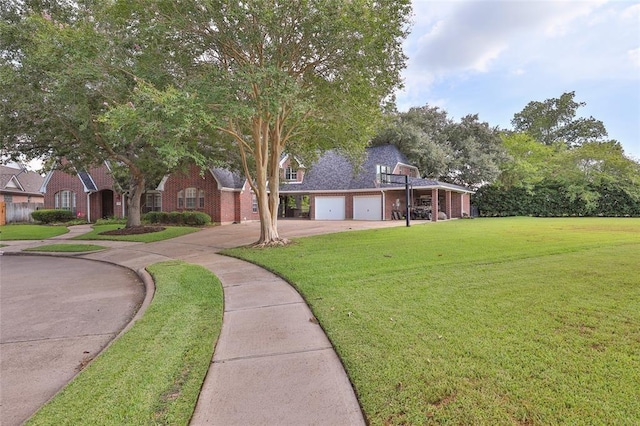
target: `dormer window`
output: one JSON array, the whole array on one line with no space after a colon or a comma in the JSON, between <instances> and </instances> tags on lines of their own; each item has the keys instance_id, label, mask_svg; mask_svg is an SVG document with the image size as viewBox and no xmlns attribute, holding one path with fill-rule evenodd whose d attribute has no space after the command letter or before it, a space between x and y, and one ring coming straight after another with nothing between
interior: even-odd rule
<instances>
[{"instance_id":1,"label":"dormer window","mask_svg":"<svg viewBox=\"0 0 640 426\"><path fill-rule=\"evenodd\" d=\"M285 180L290 181L297 181L298 177L297 173L297 169L295 169L289 166L285 170Z\"/></svg>"},{"instance_id":2,"label":"dormer window","mask_svg":"<svg viewBox=\"0 0 640 426\"><path fill-rule=\"evenodd\" d=\"M377 166L376 164L376 173L377 181L383 183L388 183L389 178L387 175L392 173L392 169L390 166L382 165L378 164Z\"/></svg>"}]
</instances>

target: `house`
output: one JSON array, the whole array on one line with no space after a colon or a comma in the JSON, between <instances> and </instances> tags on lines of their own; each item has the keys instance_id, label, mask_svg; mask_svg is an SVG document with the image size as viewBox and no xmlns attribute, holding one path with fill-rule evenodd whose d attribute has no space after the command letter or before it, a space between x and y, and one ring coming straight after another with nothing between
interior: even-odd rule
<instances>
[{"instance_id":1,"label":"house","mask_svg":"<svg viewBox=\"0 0 640 426\"><path fill-rule=\"evenodd\" d=\"M394 144L366 148L365 160L357 170L345 157L333 151L326 152L309 169L299 165L295 159L287 157L281 162L283 184L280 189L280 217L306 217L317 220L385 220L400 219L406 211L406 194L405 175L409 185L409 204L412 208L412 215L436 221L440 218L459 218L470 214L470 196L474 191L460 186L427 179L422 179L417 168L409 164L406 158ZM422 212L441 212L441 214L422 214Z\"/></svg>"},{"instance_id":2,"label":"house","mask_svg":"<svg viewBox=\"0 0 640 426\"><path fill-rule=\"evenodd\" d=\"M471 189L421 178L418 169L408 163L404 155L393 144L367 148L364 163L357 169L345 158L334 151L325 152L314 164L307 167L291 155L284 155L280 161L281 179L279 217L284 218L302 218L316 220L390 220L402 218L407 209L405 178L409 184L409 203L412 215L421 218L458 218L469 214ZM165 176L155 190L145 192L142 202L142 211L199 211L209 214L215 223L236 223L259 220L257 200L246 179L238 174L222 168L210 168L204 171L193 165ZM85 215L90 222L102 217L126 217L125 196L116 190L107 163L101 166L87 171L79 171L75 176L56 170L49 173L43 185L46 208L64 208ZM428 214L435 211L441 214Z\"/></svg>"},{"instance_id":3,"label":"house","mask_svg":"<svg viewBox=\"0 0 640 426\"><path fill-rule=\"evenodd\" d=\"M86 170L76 170L76 174L71 174L59 169L54 169L48 172L40 189L44 196L44 204L46 209L63 209L72 211L78 217L85 218L90 222L103 218L121 218L126 216L126 196L118 190L118 186L112 176L108 163L104 163Z\"/></svg>"},{"instance_id":4,"label":"house","mask_svg":"<svg viewBox=\"0 0 640 426\"><path fill-rule=\"evenodd\" d=\"M44 199L44 195L40 191L40 187L44 179L41 175L18 166L10 166L0 165L0 192L1 200L7 203L43 203Z\"/></svg>"},{"instance_id":5,"label":"house","mask_svg":"<svg viewBox=\"0 0 640 426\"><path fill-rule=\"evenodd\" d=\"M42 207L44 202L44 197L40 190L41 185L44 179L41 175L19 166L0 165L0 200L3 204L0 216L0 223L11 222L23 222L32 221L30 213L37 209Z\"/></svg>"},{"instance_id":6,"label":"house","mask_svg":"<svg viewBox=\"0 0 640 426\"><path fill-rule=\"evenodd\" d=\"M156 189L148 191L143 195L141 208L143 213L151 211L200 211L209 214L213 221L219 223L228 223L258 220L257 202L245 179L236 174L222 168L211 168L202 173L198 167L190 166L187 170L175 172L164 177ZM97 219L112 217L120 218L127 216L126 203L126 195L121 191L112 176L109 164L105 162L101 165L87 170L78 170L75 175L56 169L49 172L46 177L41 189L45 195L45 207L71 210L75 214L94 223Z\"/></svg>"},{"instance_id":7,"label":"house","mask_svg":"<svg viewBox=\"0 0 640 426\"><path fill-rule=\"evenodd\" d=\"M195 165L191 165L185 171L177 171L165 177L155 191L151 191L146 194L145 211L149 211L151 206L156 210L169 212L194 210L203 212L209 215L214 223L239 223L249 221L259 220L257 204L257 199L245 178L238 174L222 168L212 167L203 172ZM155 201L151 201L152 197Z\"/></svg>"}]
</instances>

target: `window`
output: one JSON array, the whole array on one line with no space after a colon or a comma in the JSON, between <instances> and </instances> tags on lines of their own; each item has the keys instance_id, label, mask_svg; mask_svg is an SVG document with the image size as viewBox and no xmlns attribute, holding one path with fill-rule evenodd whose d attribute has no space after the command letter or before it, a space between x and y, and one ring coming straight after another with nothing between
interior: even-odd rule
<instances>
[{"instance_id":1,"label":"window","mask_svg":"<svg viewBox=\"0 0 640 426\"><path fill-rule=\"evenodd\" d=\"M377 165L376 168L377 181L383 183L388 183L389 179L389 177L388 176L384 176L384 174L391 174L392 170L390 166L381 165Z\"/></svg>"},{"instance_id":2,"label":"window","mask_svg":"<svg viewBox=\"0 0 640 426\"><path fill-rule=\"evenodd\" d=\"M199 190L194 187L190 187L183 190L178 191L177 197L177 207L181 209L197 209L195 208L203 209L205 206L205 191L201 189Z\"/></svg>"},{"instance_id":3,"label":"window","mask_svg":"<svg viewBox=\"0 0 640 426\"><path fill-rule=\"evenodd\" d=\"M61 209L75 211L76 207L76 197L75 192L67 190L62 190L64 191L60 191L54 195L54 205L56 209Z\"/></svg>"},{"instance_id":4,"label":"window","mask_svg":"<svg viewBox=\"0 0 640 426\"><path fill-rule=\"evenodd\" d=\"M253 213L257 213L258 211L258 202L257 197L255 193L252 193L252 211Z\"/></svg>"},{"instance_id":5,"label":"window","mask_svg":"<svg viewBox=\"0 0 640 426\"><path fill-rule=\"evenodd\" d=\"M184 208L184 190L180 190L178 193L177 198L178 196L177 203L177 207L180 208Z\"/></svg>"},{"instance_id":6,"label":"window","mask_svg":"<svg viewBox=\"0 0 640 426\"><path fill-rule=\"evenodd\" d=\"M186 188L185 191L185 208L190 209L195 209L196 207L196 198L197 192L196 188L190 187L192 188Z\"/></svg>"},{"instance_id":7,"label":"window","mask_svg":"<svg viewBox=\"0 0 640 426\"><path fill-rule=\"evenodd\" d=\"M144 212L157 211L161 211L161 193L146 193L146 200L145 205L143 210Z\"/></svg>"},{"instance_id":8,"label":"window","mask_svg":"<svg viewBox=\"0 0 640 426\"><path fill-rule=\"evenodd\" d=\"M294 169L290 166L285 169L285 180L290 181L296 181L297 179L297 169Z\"/></svg>"}]
</instances>

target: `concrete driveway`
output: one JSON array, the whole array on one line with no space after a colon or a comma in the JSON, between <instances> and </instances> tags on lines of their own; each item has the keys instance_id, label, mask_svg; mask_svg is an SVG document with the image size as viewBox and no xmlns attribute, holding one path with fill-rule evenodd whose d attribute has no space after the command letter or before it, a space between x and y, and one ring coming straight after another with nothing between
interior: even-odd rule
<instances>
[{"instance_id":1,"label":"concrete driveway","mask_svg":"<svg viewBox=\"0 0 640 426\"><path fill-rule=\"evenodd\" d=\"M230 262L228 258L220 260L215 253L223 249L253 243L259 236L259 223L246 223L210 228L174 239L147 244L106 241L98 242L112 249L80 255L76 258L40 256L0 256L0 351L2 355L0 365L0 423L4 426L19 425L31 415L76 375L81 367L99 353L133 318L145 296L144 286L134 271L163 260L178 259L202 265L219 274L223 283L230 277L220 275L221 264ZM280 235L289 238L356 230L404 226L404 221L319 221L283 220L278 223ZM40 245L42 241L7 241L2 251L17 253L25 248ZM230 299L241 287L229 284L225 289L226 308L233 307ZM337 357L334 364L341 368L334 376L344 381L344 388L352 391ZM56 238L61 243L74 234L88 231L88 226ZM241 272L234 275L252 279L245 263L241 262ZM330 396L343 396L332 387L329 392ZM331 419L323 408L324 424ZM301 323L309 327L308 315ZM281 294L270 288L269 295ZM248 394L247 389L241 388L239 393ZM287 388L276 382L276 388ZM285 294L295 293L291 288ZM307 381L308 372L302 374ZM283 409L275 405L275 411ZM354 397L353 406L358 407Z\"/></svg>"},{"instance_id":2,"label":"concrete driveway","mask_svg":"<svg viewBox=\"0 0 640 426\"><path fill-rule=\"evenodd\" d=\"M6 426L19 425L63 387L127 325L137 311L144 298L144 286L133 271L105 263L78 259L43 256L0 256L0 408L0 423Z\"/></svg>"}]
</instances>

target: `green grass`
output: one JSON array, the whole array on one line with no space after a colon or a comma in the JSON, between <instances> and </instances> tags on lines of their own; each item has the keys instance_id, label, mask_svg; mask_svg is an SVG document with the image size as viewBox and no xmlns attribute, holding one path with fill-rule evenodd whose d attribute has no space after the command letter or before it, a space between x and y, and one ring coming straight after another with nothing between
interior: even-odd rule
<instances>
[{"instance_id":1,"label":"green grass","mask_svg":"<svg viewBox=\"0 0 640 426\"><path fill-rule=\"evenodd\" d=\"M85 252L102 250L107 249L107 247L98 245L88 244L50 244L41 246L24 249L23 251L38 252Z\"/></svg>"},{"instance_id":2,"label":"green grass","mask_svg":"<svg viewBox=\"0 0 640 426\"><path fill-rule=\"evenodd\" d=\"M198 231L201 228L182 226L166 227L163 231L144 234L119 236L99 235L102 232L123 228L125 225L117 224L109 224L105 225L94 225L91 232L72 238L75 240L112 240L121 241L142 242L147 243L160 241L177 237Z\"/></svg>"},{"instance_id":3,"label":"green grass","mask_svg":"<svg viewBox=\"0 0 640 426\"><path fill-rule=\"evenodd\" d=\"M156 292L152 303L143 316L127 333L117 340L50 402L43 407L27 424L32 425L132 425L155 424L182 425L188 424L198 398L200 388L212 358L213 348L220 331L223 309L222 288L216 277L204 268L178 261L168 261L148 267L156 284Z\"/></svg>"},{"instance_id":4,"label":"green grass","mask_svg":"<svg viewBox=\"0 0 640 426\"><path fill-rule=\"evenodd\" d=\"M342 358L370 425L398 424L639 424L640 416L640 219L575 218L571 219L507 218L450 221L403 228L344 233L299 239L291 247L268 249L235 249L228 253L262 264L288 279L301 291Z\"/></svg>"},{"instance_id":5,"label":"green grass","mask_svg":"<svg viewBox=\"0 0 640 426\"><path fill-rule=\"evenodd\" d=\"M67 233L68 229L64 226L35 225L27 224L10 224L6 225L0 226L0 241L19 240L33 240L46 239Z\"/></svg>"}]
</instances>

